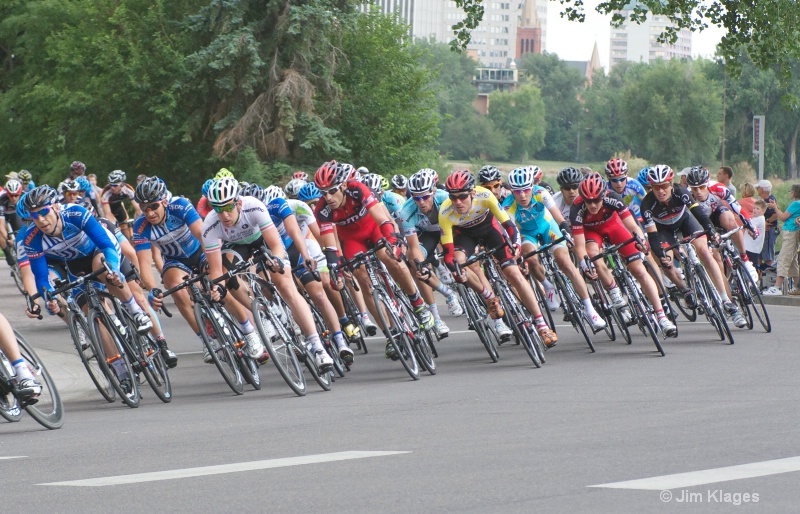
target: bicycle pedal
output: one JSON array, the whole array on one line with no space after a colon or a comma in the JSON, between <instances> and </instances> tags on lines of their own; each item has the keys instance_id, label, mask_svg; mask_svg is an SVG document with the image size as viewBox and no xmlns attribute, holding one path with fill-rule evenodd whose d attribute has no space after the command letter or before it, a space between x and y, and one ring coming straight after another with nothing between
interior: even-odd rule
<instances>
[{"instance_id":1,"label":"bicycle pedal","mask_svg":"<svg viewBox=\"0 0 800 514\"><path fill-rule=\"evenodd\" d=\"M233 344L236 349L241 349L246 343L244 342L246 341L240 340Z\"/></svg>"}]
</instances>

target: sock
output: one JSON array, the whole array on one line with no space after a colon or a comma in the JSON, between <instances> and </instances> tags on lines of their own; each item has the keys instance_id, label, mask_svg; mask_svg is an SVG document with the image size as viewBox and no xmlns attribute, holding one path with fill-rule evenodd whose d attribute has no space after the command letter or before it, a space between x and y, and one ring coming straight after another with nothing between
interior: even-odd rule
<instances>
[{"instance_id":1,"label":"sock","mask_svg":"<svg viewBox=\"0 0 800 514\"><path fill-rule=\"evenodd\" d=\"M34 378L24 359L20 358L21 359L11 362L16 372L17 380L26 379L32 379Z\"/></svg>"},{"instance_id":2,"label":"sock","mask_svg":"<svg viewBox=\"0 0 800 514\"><path fill-rule=\"evenodd\" d=\"M425 303L424 302L418 290L415 290L414 294L413 295L409 295L409 298L410 302L415 309L423 305Z\"/></svg>"},{"instance_id":3,"label":"sock","mask_svg":"<svg viewBox=\"0 0 800 514\"><path fill-rule=\"evenodd\" d=\"M491 299L495 297L493 290L490 288L484 288L481 292L481 296L485 299Z\"/></svg>"},{"instance_id":4,"label":"sock","mask_svg":"<svg viewBox=\"0 0 800 514\"><path fill-rule=\"evenodd\" d=\"M428 307L431 313L436 321L441 321L440 315L438 311L438 307L436 303L433 303L428 305Z\"/></svg>"},{"instance_id":5,"label":"sock","mask_svg":"<svg viewBox=\"0 0 800 514\"><path fill-rule=\"evenodd\" d=\"M497 329L498 328L501 326L505 326L504 325L502 318L498 318L493 320Z\"/></svg>"},{"instance_id":6,"label":"sock","mask_svg":"<svg viewBox=\"0 0 800 514\"><path fill-rule=\"evenodd\" d=\"M255 329L249 319L247 319L243 322L239 322L240 327L242 331L245 335L252 333Z\"/></svg>"},{"instance_id":7,"label":"sock","mask_svg":"<svg viewBox=\"0 0 800 514\"><path fill-rule=\"evenodd\" d=\"M543 315L539 314L541 315L536 316L534 320L537 329L548 328L548 327L544 319Z\"/></svg>"},{"instance_id":8,"label":"sock","mask_svg":"<svg viewBox=\"0 0 800 514\"><path fill-rule=\"evenodd\" d=\"M136 302L132 294L129 299L121 302L123 306L130 314L134 315L139 313L143 313L142 309Z\"/></svg>"},{"instance_id":9,"label":"sock","mask_svg":"<svg viewBox=\"0 0 800 514\"><path fill-rule=\"evenodd\" d=\"M658 321L660 321L662 319L666 318L665 311L664 313L663 307L662 309L656 310L655 313Z\"/></svg>"},{"instance_id":10,"label":"sock","mask_svg":"<svg viewBox=\"0 0 800 514\"><path fill-rule=\"evenodd\" d=\"M449 297L453 294L453 291L446 285L441 282L439 282L439 284L433 289L437 292L438 292L444 296Z\"/></svg>"},{"instance_id":11,"label":"sock","mask_svg":"<svg viewBox=\"0 0 800 514\"><path fill-rule=\"evenodd\" d=\"M370 318L369 317L369 313L367 312L362 312L361 315L361 317L364 322L368 322Z\"/></svg>"},{"instance_id":12,"label":"sock","mask_svg":"<svg viewBox=\"0 0 800 514\"><path fill-rule=\"evenodd\" d=\"M583 305L587 312L594 311L593 305L590 298L587 298L582 300Z\"/></svg>"},{"instance_id":13,"label":"sock","mask_svg":"<svg viewBox=\"0 0 800 514\"><path fill-rule=\"evenodd\" d=\"M338 331L333 334L333 338L335 343L339 349L346 348L347 346L346 342L345 341L344 336L342 331Z\"/></svg>"},{"instance_id":14,"label":"sock","mask_svg":"<svg viewBox=\"0 0 800 514\"><path fill-rule=\"evenodd\" d=\"M305 337L307 341L311 346L314 352L324 352L325 350L321 343L320 336L316 332Z\"/></svg>"},{"instance_id":15,"label":"sock","mask_svg":"<svg viewBox=\"0 0 800 514\"><path fill-rule=\"evenodd\" d=\"M722 302L725 303L730 302L730 300L728 296L726 291L723 288L723 290L719 292L720 297Z\"/></svg>"},{"instance_id":16,"label":"sock","mask_svg":"<svg viewBox=\"0 0 800 514\"><path fill-rule=\"evenodd\" d=\"M349 316L345 315L345 316L339 318L340 324L341 326L345 326L349 324L350 323Z\"/></svg>"}]
</instances>

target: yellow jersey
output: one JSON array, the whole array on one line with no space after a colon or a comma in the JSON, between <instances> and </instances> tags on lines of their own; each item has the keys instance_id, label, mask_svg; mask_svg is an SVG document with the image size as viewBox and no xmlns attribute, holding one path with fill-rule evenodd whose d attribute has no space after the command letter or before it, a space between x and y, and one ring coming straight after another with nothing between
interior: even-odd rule
<instances>
[{"instance_id":1,"label":"yellow jersey","mask_svg":"<svg viewBox=\"0 0 800 514\"><path fill-rule=\"evenodd\" d=\"M474 189L476 193L472 200L471 208L464 214L457 213L450 199L444 201L439 211L439 224L441 231L441 245L453 243L453 227L464 229L476 226L486 220L489 215L494 215L500 223L504 223L510 219L509 215L500 205L493 193L485 188L479 186Z\"/></svg>"}]
</instances>

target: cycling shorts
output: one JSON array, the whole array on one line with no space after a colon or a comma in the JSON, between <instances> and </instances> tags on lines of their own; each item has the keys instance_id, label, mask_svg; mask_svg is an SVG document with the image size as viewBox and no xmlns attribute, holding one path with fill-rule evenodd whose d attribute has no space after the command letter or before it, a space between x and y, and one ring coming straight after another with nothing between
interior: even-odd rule
<instances>
[{"instance_id":1,"label":"cycling shorts","mask_svg":"<svg viewBox=\"0 0 800 514\"><path fill-rule=\"evenodd\" d=\"M704 230L692 213L686 210L681 217L676 223L668 225L663 225L655 223L662 243L666 243L667 246L671 246L677 243L675 235L676 231L680 231L684 238L690 235Z\"/></svg>"},{"instance_id":2,"label":"cycling shorts","mask_svg":"<svg viewBox=\"0 0 800 514\"><path fill-rule=\"evenodd\" d=\"M423 264L432 263L435 261L436 249L440 241L440 232L435 232L428 231L424 232L418 232L417 234L420 246L425 257Z\"/></svg>"},{"instance_id":3,"label":"cycling shorts","mask_svg":"<svg viewBox=\"0 0 800 514\"><path fill-rule=\"evenodd\" d=\"M555 220L551 218L543 223L539 223L533 231L521 231L522 242L531 244L537 249L563 236L562 232ZM550 252L556 247L561 246L566 247L565 241L562 241L550 248Z\"/></svg>"},{"instance_id":4,"label":"cycling shorts","mask_svg":"<svg viewBox=\"0 0 800 514\"><path fill-rule=\"evenodd\" d=\"M493 248L504 244L506 240L504 230L498 221L494 216L488 216L485 220L474 226L467 228L453 227L454 243L455 250L464 252L468 258L473 255L477 246L481 245L487 248ZM516 263L509 247L505 246L494 252L494 256L503 268Z\"/></svg>"},{"instance_id":5,"label":"cycling shorts","mask_svg":"<svg viewBox=\"0 0 800 514\"><path fill-rule=\"evenodd\" d=\"M319 245L315 240L306 239L305 242L311 258L316 261L317 265L316 269L318 273L324 273L328 271L326 258ZM296 244L292 244L287 250L289 261L293 269L304 263ZM295 272L295 276L300 280L301 284L306 285L315 280L312 275L305 267L301 267Z\"/></svg>"},{"instance_id":6,"label":"cycling shorts","mask_svg":"<svg viewBox=\"0 0 800 514\"><path fill-rule=\"evenodd\" d=\"M205 265L206 259L202 247L198 247L198 249L190 256L183 258L165 258L162 270L162 278L169 269L177 268L191 275L195 273Z\"/></svg>"},{"instance_id":7,"label":"cycling shorts","mask_svg":"<svg viewBox=\"0 0 800 514\"><path fill-rule=\"evenodd\" d=\"M379 242L383 237L379 225L370 217L368 216L358 222L347 225L346 230L342 230L339 226L338 234L342 245L343 256L348 260L352 259L357 254L366 252L371 247Z\"/></svg>"},{"instance_id":8,"label":"cycling shorts","mask_svg":"<svg viewBox=\"0 0 800 514\"><path fill-rule=\"evenodd\" d=\"M584 227L584 235L586 242L593 242L602 248L604 238L614 245L619 244L630 239L633 235L619 218L615 217L602 224L591 227ZM641 259L642 255L633 242L631 242L622 247L619 251L626 262L630 262Z\"/></svg>"}]
</instances>

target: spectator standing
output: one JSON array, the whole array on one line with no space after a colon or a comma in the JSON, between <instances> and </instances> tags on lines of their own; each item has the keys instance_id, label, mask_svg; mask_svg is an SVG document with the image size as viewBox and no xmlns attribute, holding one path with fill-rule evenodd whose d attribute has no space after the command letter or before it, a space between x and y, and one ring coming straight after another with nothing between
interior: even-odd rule
<instances>
[{"instance_id":1,"label":"spectator standing","mask_svg":"<svg viewBox=\"0 0 800 514\"><path fill-rule=\"evenodd\" d=\"M774 199L769 204L769 208L775 211L777 220L784 221L782 246L778 259L776 284L763 293L767 295L781 295L783 283L786 278L793 278L795 282L794 288L787 293L794 296L800 296L800 289L798 289L798 265L796 259L800 245L800 230L798 226L798 217L800 217L800 184L793 184L790 193L791 202L785 212L781 210Z\"/></svg>"},{"instance_id":2,"label":"spectator standing","mask_svg":"<svg viewBox=\"0 0 800 514\"><path fill-rule=\"evenodd\" d=\"M751 219L751 223L758 233L758 237L752 238L749 232L745 232L744 237L744 242L745 250L749 259L759 272L759 280L761 276L760 259L760 255L763 248L765 228L765 219L764 215L767 205L763 200L759 199L754 202Z\"/></svg>"},{"instance_id":3,"label":"spectator standing","mask_svg":"<svg viewBox=\"0 0 800 514\"><path fill-rule=\"evenodd\" d=\"M777 200L771 193L772 189L772 185L770 181L765 179L759 181L755 186L757 192L759 196L767 205L767 209L765 213L765 219L766 225L764 245L761 254L761 259L765 265L771 266L775 264L775 246L777 241L777 237L780 232L777 222L778 221L776 208L770 205L776 204Z\"/></svg>"},{"instance_id":4,"label":"spectator standing","mask_svg":"<svg viewBox=\"0 0 800 514\"><path fill-rule=\"evenodd\" d=\"M752 218L754 215L753 208L756 201L755 197L756 193L755 187L749 182L745 182L740 186L742 194L742 198L738 200L738 204L739 203L743 211L750 215Z\"/></svg>"},{"instance_id":5,"label":"spectator standing","mask_svg":"<svg viewBox=\"0 0 800 514\"><path fill-rule=\"evenodd\" d=\"M723 184L729 190L735 198L737 194L737 188L732 184L731 180L733 175L733 171L731 167L727 166L721 166L718 172L717 177L717 181Z\"/></svg>"}]
</instances>

